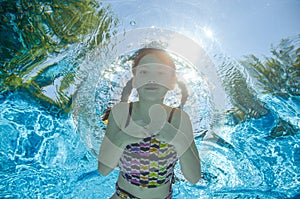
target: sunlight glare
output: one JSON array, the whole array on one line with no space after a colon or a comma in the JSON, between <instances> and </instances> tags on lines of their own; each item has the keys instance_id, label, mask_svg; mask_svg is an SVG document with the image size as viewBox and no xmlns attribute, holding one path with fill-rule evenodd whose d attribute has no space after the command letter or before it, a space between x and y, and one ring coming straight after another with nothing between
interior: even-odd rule
<instances>
[{"instance_id":1,"label":"sunlight glare","mask_svg":"<svg viewBox=\"0 0 300 199\"><path fill-rule=\"evenodd\" d=\"M203 29L206 36L210 38L213 38L213 32L210 28L206 27L203 28L205 29Z\"/></svg>"}]
</instances>

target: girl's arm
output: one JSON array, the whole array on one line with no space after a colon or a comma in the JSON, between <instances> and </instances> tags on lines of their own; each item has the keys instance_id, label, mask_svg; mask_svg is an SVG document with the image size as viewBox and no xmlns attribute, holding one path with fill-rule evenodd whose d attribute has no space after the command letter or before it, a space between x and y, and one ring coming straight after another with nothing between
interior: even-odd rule
<instances>
[{"instance_id":1,"label":"girl's arm","mask_svg":"<svg viewBox=\"0 0 300 199\"><path fill-rule=\"evenodd\" d=\"M118 141L120 140L115 138L119 135L120 135L121 131L119 127L118 122L114 121L118 118L113 116L112 110L109 116L105 135L101 143L100 149L98 157L98 171L104 176L105 176L112 172L114 169L118 164L120 158L123 152L123 149Z\"/></svg>"},{"instance_id":2,"label":"girl's arm","mask_svg":"<svg viewBox=\"0 0 300 199\"><path fill-rule=\"evenodd\" d=\"M192 125L189 117L186 113L182 111L182 115L179 128L178 134L184 134L187 140L183 139L187 142L185 143L179 142L178 144L183 146L180 152L180 156L179 160L181 168L181 170L183 174L188 181L193 184L197 183L201 177L201 167L199 154L194 140ZM174 143L176 143L176 136L174 139ZM187 148L186 150L184 149Z\"/></svg>"},{"instance_id":3,"label":"girl's arm","mask_svg":"<svg viewBox=\"0 0 300 199\"><path fill-rule=\"evenodd\" d=\"M199 155L194 140L191 144L191 146L180 156L179 160L181 168L181 172L182 171L184 176L190 183L195 184L198 182L201 177L201 167Z\"/></svg>"}]
</instances>

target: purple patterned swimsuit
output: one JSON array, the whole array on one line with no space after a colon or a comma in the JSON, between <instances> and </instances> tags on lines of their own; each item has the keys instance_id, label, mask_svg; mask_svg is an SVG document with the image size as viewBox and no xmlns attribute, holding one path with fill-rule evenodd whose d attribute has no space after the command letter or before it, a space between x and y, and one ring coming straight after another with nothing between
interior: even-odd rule
<instances>
[{"instance_id":1,"label":"purple patterned swimsuit","mask_svg":"<svg viewBox=\"0 0 300 199\"><path fill-rule=\"evenodd\" d=\"M174 146L169 144L165 142L161 142L154 137L156 136L152 136L144 139L140 142L131 144L126 146L122 155L119 162L119 166L121 174L128 182L137 186L148 188L154 188L172 182L174 173L174 167L178 159ZM120 189L117 184L117 195L121 198L137 198L124 190ZM174 110L173 108L167 121L169 122L171 121ZM167 198L172 198L172 189L170 186L170 193ZM129 116L131 116L132 104L131 102L129 110Z\"/></svg>"}]
</instances>

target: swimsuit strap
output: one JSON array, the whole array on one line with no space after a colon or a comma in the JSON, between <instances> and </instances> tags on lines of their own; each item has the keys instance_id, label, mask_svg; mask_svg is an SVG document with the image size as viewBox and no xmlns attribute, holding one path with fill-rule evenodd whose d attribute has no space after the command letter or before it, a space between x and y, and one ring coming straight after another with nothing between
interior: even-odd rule
<instances>
[{"instance_id":1,"label":"swimsuit strap","mask_svg":"<svg viewBox=\"0 0 300 199\"><path fill-rule=\"evenodd\" d=\"M173 114L175 110L175 108L172 108L172 109L169 116L168 121L170 124L173 116Z\"/></svg>"},{"instance_id":2,"label":"swimsuit strap","mask_svg":"<svg viewBox=\"0 0 300 199\"><path fill-rule=\"evenodd\" d=\"M132 111L132 108L133 104L134 103L130 102L129 107L129 112L126 123L125 127L127 127L129 124Z\"/></svg>"}]
</instances>

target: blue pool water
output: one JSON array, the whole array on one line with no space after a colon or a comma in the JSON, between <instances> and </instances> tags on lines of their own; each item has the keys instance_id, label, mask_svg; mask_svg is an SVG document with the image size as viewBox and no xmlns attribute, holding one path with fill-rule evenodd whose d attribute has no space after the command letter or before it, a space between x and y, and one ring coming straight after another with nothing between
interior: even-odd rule
<instances>
[{"instance_id":1,"label":"blue pool water","mask_svg":"<svg viewBox=\"0 0 300 199\"><path fill-rule=\"evenodd\" d=\"M77 133L71 118L67 115L61 113L56 109L50 106L46 107L39 105L38 101L21 92L15 92L2 97L0 106L1 118L1 157L1 198L107 198L113 193L117 170L108 177L103 177L96 171L97 160L86 147ZM185 181L177 174L180 179L174 187L174 198L214 198L288 198L299 194L299 176L300 152L299 135L270 138L269 133L276 123L277 114L273 112L259 119L253 119L238 125L224 125L221 130L227 136L226 140L230 143L231 147L218 144L214 142L197 139L197 145L202 154L202 170L204 178L197 184L192 186ZM288 104L284 101L275 100L271 103Z\"/></svg>"},{"instance_id":2,"label":"blue pool water","mask_svg":"<svg viewBox=\"0 0 300 199\"><path fill-rule=\"evenodd\" d=\"M173 187L174 197L179 199L210 198L224 199L241 198L258 198L263 199L300 198L300 128L299 65L294 66L287 76L291 79L283 82L280 94L274 82L258 82L243 66L223 52L217 40L210 37L206 30L198 28L205 24L195 19L209 20L210 11L193 6L193 1L180 9L189 10L194 21L183 22L184 11L180 15L180 19L169 22L167 17L160 20L156 19L162 11L171 16L176 12L161 8L151 7L154 15L145 8L140 7L149 20L140 19L141 12L127 13L136 4L113 1L112 9L119 13L120 20L128 21L128 25L119 25L115 29L108 12L103 17L102 22L109 21L112 25L94 26L93 16L79 14L84 13L93 13L93 8L101 9L93 0L92 8L77 4L59 3L32 1L17 1L16 8L7 0L0 3L1 25L1 34L6 40L1 40L0 101L0 198L77 198L81 199L108 198L113 194L118 173L118 169L105 178L97 172L97 156L101 139L105 132L105 126L101 121L101 116L105 109L118 101L123 87L130 76L130 54L135 48L163 35L159 40L162 46L168 44L178 68L178 74L184 79L189 88L190 96L184 109L192 119L196 143L201 157L202 179L195 185L191 185L183 177L177 164L175 171L177 181ZM67 36L56 27L66 30L81 27L75 23L69 23L71 15L73 21L84 19L89 24L82 29L92 29L92 36L79 28L84 36L73 35L74 31L67 32ZM282 60L291 59L299 60L299 36L290 43L297 47L293 50L281 47L291 54L281 55ZM166 103L172 106L178 106L180 93L176 89L167 96ZM125 36L123 47L104 35L115 35L114 31ZM174 35L176 39L184 39L184 44L172 46L168 39ZM186 50L196 49L197 58L185 54ZM71 12L56 12L61 6ZM190 28L199 22L197 31ZM213 132L216 138L210 139L208 135ZM265 85L269 86L267 92L263 92ZM136 100L135 92L130 99ZM74 12L81 7L85 7L79 12ZM96 47L87 45L96 42ZM35 35L37 29L43 33ZM153 23L160 28L154 29ZM44 39L38 40L42 34ZM98 44L96 40L103 40Z\"/></svg>"}]
</instances>

